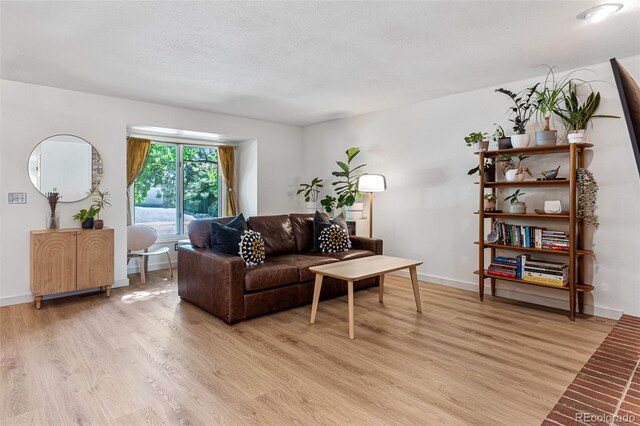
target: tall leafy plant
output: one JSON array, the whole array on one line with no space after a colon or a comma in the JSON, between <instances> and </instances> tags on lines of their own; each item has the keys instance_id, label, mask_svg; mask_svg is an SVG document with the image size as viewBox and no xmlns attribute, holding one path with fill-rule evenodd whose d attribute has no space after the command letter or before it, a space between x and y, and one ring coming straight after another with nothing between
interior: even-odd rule
<instances>
[{"instance_id":1,"label":"tall leafy plant","mask_svg":"<svg viewBox=\"0 0 640 426\"><path fill-rule=\"evenodd\" d=\"M300 184L300 187L296 194L302 194L306 202L317 202L320 192L320 188L324 187L322 184L323 180L317 177L313 178L311 182L307 184L307 183Z\"/></svg>"},{"instance_id":2,"label":"tall leafy plant","mask_svg":"<svg viewBox=\"0 0 640 426\"><path fill-rule=\"evenodd\" d=\"M547 75L540 89L536 90L536 103L540 117L545 121L544 130L546 131L550 130L550 120L552 116L560 107L564 100L565 94L573 83L578 80L574 80L570 77L574 74L570 73L560 79L556 80L554 71L555 67L548 67Z\"/></svg>"},{"instance_id":3,"label":"tall leafy plant","mask_svg":"<svg viewBox=\"0 0 640 426\"><path fill-rule=\"evenodd\" d=\"M525 127L537 109L537 101L534 95L540 83L538 83L532 87L517 93L511 91L503 88L494 89L495 91L506 95L513 101L514 106L510 108L512 116L509 120L514 124L513 129L516 134L525 134L526 132Z\"/></svg>"},{"instance_id":4,"label":"tall leafy plant","mask_svg":"<svg viewBox=\"0 0 640 426\"><path fill-rule=\"evenodd\" d=\"M332 183L337 196L337 209L346 206L351 206L355 203L357 198L360 198L362 194L357 189L357 179L364 174L361 170L367 164L362 164L354 167L352 164L354 160L360 152L360 148L352 147L345 151L347 158L347 162L339 161L335 162L339 166L340 170L332 172L332 175L340 179Z\"/></svg>"},{"instance_id":5,"label":"tall leafy plant","mask_svg":"<svg viewBox=\"0 0 640 426\"><path fill-rule=\"evenodd\" d=\"M562 106L558 106L554 111L562 120L570 131L582 130L586 130L589 123L596 118L619 118L618 116L608 115L596 115L596 112L599 108L601 100L600 92L592 92L582 102L577 93L577 86L574 84L569 84L567 92L563 96L563 101Z\"/></svg>"}]
</instances>

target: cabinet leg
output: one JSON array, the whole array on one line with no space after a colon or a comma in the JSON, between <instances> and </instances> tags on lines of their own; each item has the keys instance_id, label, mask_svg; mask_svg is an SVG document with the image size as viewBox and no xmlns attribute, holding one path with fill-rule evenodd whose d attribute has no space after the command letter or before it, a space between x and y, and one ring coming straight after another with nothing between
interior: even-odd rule
<instances>
[{"instance_id":1,"label":"cabinet leg","mask_svg":"<svg viewBox=\"0 0 640 426\"><path fill-rule=\"evenodd\" d=\"M583 314L584 312L584 292L578 292L577 298L578 300L578 310L580 314Z\"/></svg>"},{"instance_id":2,"label":"cabinet leg","mask_svg":"<svg viewBox=\"0 0 640 426\"><path fill-rule=\"evenodd\" d=\"M36 309L40 309L41 307L41 303L43 296L35 296L35 305Z\"/></svg>"},{"instance_id":3,"label":"cabinet leg","mask_svg":"<svg viewBox=\"0 0 640 426\"><path fill-rule=\"evenodd\" d=\"M110 285L108 286L106 286L105 289L106 293L106 297L110 297L111 290L112 286Z\"/></svg>"}]
</instances>

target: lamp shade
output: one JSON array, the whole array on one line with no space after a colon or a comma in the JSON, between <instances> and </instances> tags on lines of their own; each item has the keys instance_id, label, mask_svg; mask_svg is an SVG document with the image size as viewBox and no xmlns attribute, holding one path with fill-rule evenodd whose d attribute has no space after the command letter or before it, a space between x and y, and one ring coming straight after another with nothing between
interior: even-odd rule
<instances>
[{"instance_id":1,"label":"lamp shade","mask_svg":"<svg viewBox=\"0 0 640 426\"><path fill-rule=\"evenodd\" d=\"M380 192L385 191L387 187L386 182L385 176L378 174L366 174L368 175L363 175L358 178L358 182L357 186L359 192Z\"/></svg>"}]
</instances>

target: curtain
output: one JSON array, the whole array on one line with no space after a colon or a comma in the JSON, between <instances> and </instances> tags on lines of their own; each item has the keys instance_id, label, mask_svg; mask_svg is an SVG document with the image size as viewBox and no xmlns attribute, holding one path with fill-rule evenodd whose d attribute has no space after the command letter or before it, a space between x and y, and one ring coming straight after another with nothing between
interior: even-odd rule
<instances>
[{"instance_id":1,"label":"curtain","mask_svg":"<svg viewBox=\"0 0 640 426\"><path fill-rule=\"evenodd\" d=\"M226 216L235 216L238 214L235 194L234 189L234 170L235 166L234 161L234 146L222 146L218 148L220 165L227 189L226 204Z\"/></svg>"},{"instance_id":2,"label":"curtain","mask_svg":"<svg viewBox=\"0 0 640 426\"><path fill-rule=\"evenodd\" d=\"M131 204L129 196L131 186L143 170L151 144L151 140L131 137L127 137L127 160L126 164L127 170L127 222L128 225L132 224L132 219Z\"/></svg>"}]
</instances>

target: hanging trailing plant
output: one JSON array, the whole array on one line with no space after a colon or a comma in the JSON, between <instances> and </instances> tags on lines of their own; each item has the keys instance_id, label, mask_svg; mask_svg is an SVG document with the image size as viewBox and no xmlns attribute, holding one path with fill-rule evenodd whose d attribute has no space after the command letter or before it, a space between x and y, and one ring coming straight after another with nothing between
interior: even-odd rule
<instances>
[{"instance_id":1,"label":"hanging trailing plant","mask_svg":"<svg viewBox=\"0 0 640 426\"><path fill-rule=\"evenodd\" d=\"M598 185L591 171L583 168L578 168L576 172L577 176L578 204L578 216L582 217L585 222L591 224L596 228L598 228L599 224L597 216L595 213L597 206L597 201Z\"/></svg>"}]
</instances>

